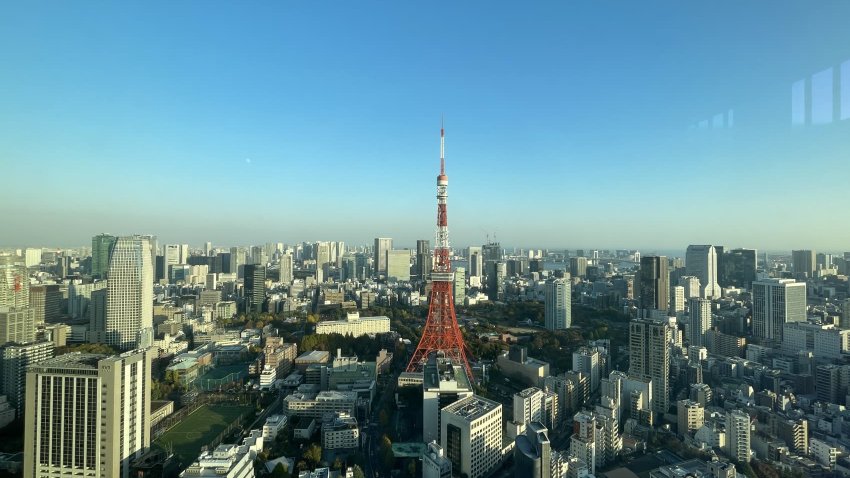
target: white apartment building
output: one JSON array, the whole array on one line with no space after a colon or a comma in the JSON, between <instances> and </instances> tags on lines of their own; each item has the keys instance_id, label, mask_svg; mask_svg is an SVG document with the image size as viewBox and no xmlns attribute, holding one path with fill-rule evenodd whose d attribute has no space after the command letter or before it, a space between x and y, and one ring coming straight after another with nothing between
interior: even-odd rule
<instances>
[{"instance_id":1,"label":"white apartment building","mask_svg":"<svg viewBox=\"0 0 850 478\"><path fill-rule=\"evenodd\" d=\"M27 372L25 433L24 478L56 478L70 476L90 478L130 478L130 460L141 455L150 445L150 409L151 353L149 349L109 357L97 354L72 353L49 359L30 367Z\"/></svg>"},{"instance_id":2,"label":"white apartment building","mask_svg":"<svg viewBox=\"0 0 850 478\"><path fill-rule=\"evenodd\" d=\"M324 321L316 323L316 334L328 334L337 333L343 335L350 335L357 337L364 335L372 335L390 332L390 318L383 316L361 318L357 312L348 313L346 320L330 321Z\"/></svg>"}]
</instances>

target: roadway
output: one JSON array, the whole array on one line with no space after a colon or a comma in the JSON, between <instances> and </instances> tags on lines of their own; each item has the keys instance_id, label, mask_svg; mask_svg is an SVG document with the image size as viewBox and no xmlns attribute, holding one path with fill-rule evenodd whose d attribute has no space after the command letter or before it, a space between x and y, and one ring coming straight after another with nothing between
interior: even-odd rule
<instances>
[{"instance_id":1,"label":"roadway","mask_svg":"<svg viewBox=\"0 0 850 478\"><path fill-rule=\"evenodd\" d=\"M364 447L366 451L366 455L365 459L366 467L364 471L366 478L378 478L385 475L381 473L382 468L380 452L380 442L384 431L380 426L378 418L379 413L384 407L388 400L393 400L400 372L395 372L379 396L377 402L372 408L367 424L368 430L365 436L365 440Z\"/></svg>"}]
</instances>

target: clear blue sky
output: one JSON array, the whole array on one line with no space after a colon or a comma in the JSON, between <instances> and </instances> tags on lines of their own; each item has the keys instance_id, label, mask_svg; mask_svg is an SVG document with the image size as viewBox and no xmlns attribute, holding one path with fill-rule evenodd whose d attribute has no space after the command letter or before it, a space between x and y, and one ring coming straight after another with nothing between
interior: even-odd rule
<instances>
[{"instance_id":1,"label":"clear blue sky","mask_svg":"<svg viewBox=\"0 0 850 478\"><path fill-rule=\"evenodd\" d=\"M481 243L492 232L507 246L681 248L692 242L768 248L850 249L849 193L850 121L791 127L792 84L850 59L850 2L784 1L777 2L587 1L527 2L359 2L4 2L0 7L0 215L0 245L82 245L98 232L157 234L163 242L234 244L326 239L360 243L385 235L408 247L418 238L433 239L440 116L446 117L450 231L455 245ZM695 130L692 126L733 109L732 128Z\"/></svg>"}]
</instances>

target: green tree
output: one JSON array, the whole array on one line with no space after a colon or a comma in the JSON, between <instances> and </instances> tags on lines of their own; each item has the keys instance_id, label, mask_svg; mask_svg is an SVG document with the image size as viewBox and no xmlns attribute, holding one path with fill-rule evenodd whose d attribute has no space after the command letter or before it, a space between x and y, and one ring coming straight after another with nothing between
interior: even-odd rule
<instances>
[{"instance_id":1,"label":"green tree","mask_svg":"<svg viewBox=\"0 0 850 478\"><path fill-rule=\"evenodd\" d=\"M272 472L272 476L276 478L290 478L290 474L286 466L282 463L278 463L278 465L274 468Z\"/></svg>"},{"instance_id":2,"label":"green tree","mask_svg":"<svg viewBox=\"0 0 850 478\"><path fill-rule=\"evenodd\" d=\"M302 457L313 469L321 461L322 455L322 448L318 444L312 443L304 452Z\"/></svg>"},{"instance_id":3,"label":"green tree","mask_svg":"<svg viewBox=\"0 0 850 478\"><path fill-rule=\"evenodd\" d=\"M334 461L331 467L331 469L336 470L341 470L344 466L344 464L340 457L337 457Z\"/></svg>"},{"instance_id":4,"label":"green tree","mask_svg":"<svg viewBox=\"0 0 850 478\"><path fill-rule=\"evenodd\" d=\"M353 478L365 478L365 475L363 471L359 465L354 465L353 470Z\"/></svg>"}]
</instances>

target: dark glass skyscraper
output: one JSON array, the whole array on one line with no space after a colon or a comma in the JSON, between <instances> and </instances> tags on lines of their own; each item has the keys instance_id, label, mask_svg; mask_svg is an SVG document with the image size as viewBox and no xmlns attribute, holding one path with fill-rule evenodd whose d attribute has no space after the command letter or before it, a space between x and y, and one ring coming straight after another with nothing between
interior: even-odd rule
<instances>
[{"instance_id":1,"label":"dark glass skyscraper","mask_svg":"<svg viewBox=\"0 0 850 478\"><path fill-rule=\"evenodd\" d=\"M265 300L265 290L266 270L265 266L256 264L248 264L244 266L245 275L244 278L244 308L246 312L261 312L263 304Z\"/></svg>"},{"instance_id":2,"label":"dark glass skyscraper","mask_svg":"<svg viewBox=\"0 0 850 478\"><path fill-rule=\"evenodd\" d=\"M669 283L668 262L666 256L643 256L640 262L640 270L636 282L638 293L640 309L645 310L667 310L669 302Z\"/></svg>"}]
</instances>

